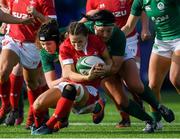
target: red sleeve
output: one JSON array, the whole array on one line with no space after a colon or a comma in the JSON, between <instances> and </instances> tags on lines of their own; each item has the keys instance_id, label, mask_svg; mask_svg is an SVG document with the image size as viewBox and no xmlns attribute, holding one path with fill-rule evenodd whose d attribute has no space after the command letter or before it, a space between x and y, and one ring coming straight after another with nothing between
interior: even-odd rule
<instances>
[{"instance_id":1,"label":"red sleeve","mask_svg":"<svg viewBox=\"0 0 180 139\"><path fill-rule=\"evenodd\" d=\"M87 0L86 7L86 13L91 10L96 9L97 9L96 2L96 0Z\"/></svg>"},{"instance_id":2,"label":"red sleeve","mask_svg":"<svg viewBox=\"0 0 180 139\"><path fill-rule=\"evenodd\" d=\"M62 61L68 59L72 59L73 58L71 52L68 41L67 39L60 45L59 50L59 54L61 58Z\"/></svg>"},{"instance_id":3,"label":"red sleeve","mask_svg":"<svg viewBox=\"0 0 180 139\"><path fill-rule=\"evenodd\" d=\"M54 0L39 0L39 3L41 7L42 13L43 15L48 16L52 18L56 18L55 6L54 5Z\"/></svg>"}]
</instances>

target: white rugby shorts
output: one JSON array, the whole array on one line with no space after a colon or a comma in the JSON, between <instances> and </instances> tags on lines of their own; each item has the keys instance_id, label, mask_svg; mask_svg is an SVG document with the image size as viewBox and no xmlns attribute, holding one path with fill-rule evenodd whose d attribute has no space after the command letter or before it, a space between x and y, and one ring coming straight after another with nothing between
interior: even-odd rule
<instances>
[{"instance_id":1,"label":"white rugby shorts","mask_svg":"<svg viewBox=\"0 0 180 139\"><path fill-rule=\"evenodd\" d=\"M138 34L137 32L134 36L130 37L127 38L126 41L125 55L124 59L126 60L136 57L138 52Z\"/></svg>"},{"instance_id":2,"label":"white rugby shorts","mask_svg":"<svg viewBox=\"0 0 180 139\"><path fill-rule=\"evenodd\" d=\"M30 69L35 69L37 68L39 63L40 63L40 57L38 48L35 45L35 43L28 43L30 42L25 43L27 42L23 43L25 42L22 43L18 41L14 40L9 36L5 36L5 37L2 42L3 46L2 45L2 49L8 49L13 51L19 56L20 60L20 64L24 67Z\"/></svg>"},{"instance_id":3,"label":"white rugby shorts","mask_svg":"<svg viewBox=\"0 0 180 139\"><path fill-rule=\"evenodd\" d=\"M172 40L165 41L161 40L158 40L156 37L155 40L152 50L152 53L155 53L159 55L167 58L171 58L173 53L174 52L178 50L180 50L180 38L179 38Z\"/></svg>"}]
</instances>

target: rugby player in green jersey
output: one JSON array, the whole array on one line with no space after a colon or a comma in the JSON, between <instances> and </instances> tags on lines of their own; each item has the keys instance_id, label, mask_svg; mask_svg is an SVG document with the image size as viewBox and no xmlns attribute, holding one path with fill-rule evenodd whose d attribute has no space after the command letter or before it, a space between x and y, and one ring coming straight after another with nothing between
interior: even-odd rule
<instances>
[{"instance_id":1,"label":"rugby player in green jersey","mask_svg":"<svg viewBox=\"0 0 180 139\"><path fill-rule=\"evenodd\" d=\"M178 0L134 0L134 2L132 6L131 13L126 24L122 29L123 32L127 35L132 31L136 24L142 11L145 11L146 13L154 23L156 34L156 36L154 42L150 59L148 77L149 75L149 86L153 91L158 100L162 99L160 93L163 82L169 70L169 77L171 82L174 86L179 94L180 92L180 1ZM158 124L161 119L161 117L159 113L154 109L152 109L152 115L156 121Z\"/></svg>"},{"instance_id":2,"label":"rugby player in green jersey","mask_svg":"<svg viewBox=\"0 0 180 139\"><path fill-rule=\"evenodd\" d=\"M49 88L51 88L56 85L62 80L60 78L59 80L61 73L61 68L59 60L59 47L58 47L63 40L63 35L60 35L59 29L57 24L56 20L52 20L42 26L39 32L39 38L36 38L41 41L39 42L38 40L37 46L38 46L40 50L41 64L42 62L43 71L45 75L46 81ZM46 38L43 35L46 34ZM45 40L47 41L43 41L43 39L47 39ZM47 30L48 28L49 26L49 30Z\"/></svg>"},{"instance_id":3,"label":"rugby player in green jersey","mask_svg":"<svg viewBox=\"0 0 180 139\"><path fill-rule=\"evenodd\" d=\"M139 108L137 107L135 102L131 100L129 102L128 99L124 93L122 88L122 76L124 79L126 75L122 75L122 71L121 66L123 64L123 60L125 44L125 38L124 34L119 28L114 25L115 20L113 14L110 12L106 10L100 10L100 11L96 13L92 16L85 16L88 20L92 20L90 21L85 23L85 24L90 31L98 36L107 44L109 51L109 52L112 57L114 64L113 69L114 67L114 75L104 79L102 82L102 85L104 89L111 97L114 101L119 110L121 109L126 112L133 116L134 116L144 121L146 121L149 126L144 129L145 132L154 132L154 125L150 122L148 120L144 120L149 117L148 116L144 116L146 112L142 112L138 111ZM174 120L174 116L173 112L162 105L159 104L149 87L146 85L142 91L136 92L139 97L150 104L150 105L160 113L167 122L171 122Z\"/></svg>"}]
</instances>

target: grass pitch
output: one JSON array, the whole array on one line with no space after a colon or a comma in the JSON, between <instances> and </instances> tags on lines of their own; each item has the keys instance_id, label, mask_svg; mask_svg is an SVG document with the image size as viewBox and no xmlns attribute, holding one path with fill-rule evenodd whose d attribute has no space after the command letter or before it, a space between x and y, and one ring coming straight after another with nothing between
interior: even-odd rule
<instances>
[{"instance_id":1,"label":"grass pitch","mask_svg":"<svg viewBox=\"0 0 180 139\"><path fill-rule=\"evenodd\" d=\"M158 131L154 133L149 134L147 133L143 133L142 129L144 128L145 124L141 121L131 117L131 123L132 121L131 127L119 129L115 128L116 123L120 120L120 117L113 103L108 101L106 105L105 112L105 117L102 123L96 125L92 123L91 115L90 114L82 115L75 115L71 113L69 121L70 123L68 128L65 128L56 133L50 134L52 135L35 136L31 135L29 130L24 129L25 123L25 122L20 126L11 127L11 126L0 125L0 138L180 138L180 96L174 92L172 91L170 92L163 92L162 95L162 103L171 108L174 112L176 117L175 121L169 124L162 120L164 127L162 131ZM25 117L27 114L27 106L26 104L25 111ZM147 112L149 109L147 105L147 104L145 104Z\"/></svg>"}]
</instances>

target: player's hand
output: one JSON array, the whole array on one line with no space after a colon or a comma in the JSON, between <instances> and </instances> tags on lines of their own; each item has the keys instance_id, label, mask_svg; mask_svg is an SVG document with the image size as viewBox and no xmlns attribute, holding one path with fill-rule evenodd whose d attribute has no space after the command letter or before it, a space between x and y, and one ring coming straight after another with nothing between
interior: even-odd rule
<instances>
[{"instance_id":1,"label":"player's hand","mask_svg":"<svg viewBox=\"0 0 180 139\"><path fill-rule=\"evenodd\" d=\"M96 64L94 68L94 72L98 73L98 75L103 76L104 76L111 71L111 67L109 64L109 66L105 64L99 63L100 64Z\"/></svg>"},{"instance_id":2,"label":"player's hand","mask_svg":"<svg viewBox=\"0 0 180 139\"><path fill-rule=\"evenodd\" d=\"M32 6L27 6L27 9L26 9L28 13L29 14L34 15L32 16L37 17L38 13L36 9Z\"/></svg>"},{"instance_id":3,"label":"player's hand","mask_svg":"<svg viewBox=\"0 0 180 139\"><path fill-rule=\"evenodd\" d=\"M2 23L1 27L0 28L0 33L2 34L6 34L6 33L7 29L6 31L7 28L7 24L6 23Z\"/></svg>"},{"instance_id":4,"label":"player's hand","mask_svg":"<svg viewBox=\"0 0 180 139\"><path fill-rule=\"evenodd\" d=\"M88 76L87 74L88 81L90 81L96 79L96 78L100 77L100 75L97 71L96 73L95 66L95 64L90 70Z\"/></svg>"},{"instance_id":5,"label":"player's hand","mask_svg":"<svg viewBox=\"0 0 180 139\"><path fill-rule=\"evenodd\" d=\"M144 41L149 40L151 38L151 34L149 30L142 30L141 33L141 40Z\"/></svg>"}]
</instances>

